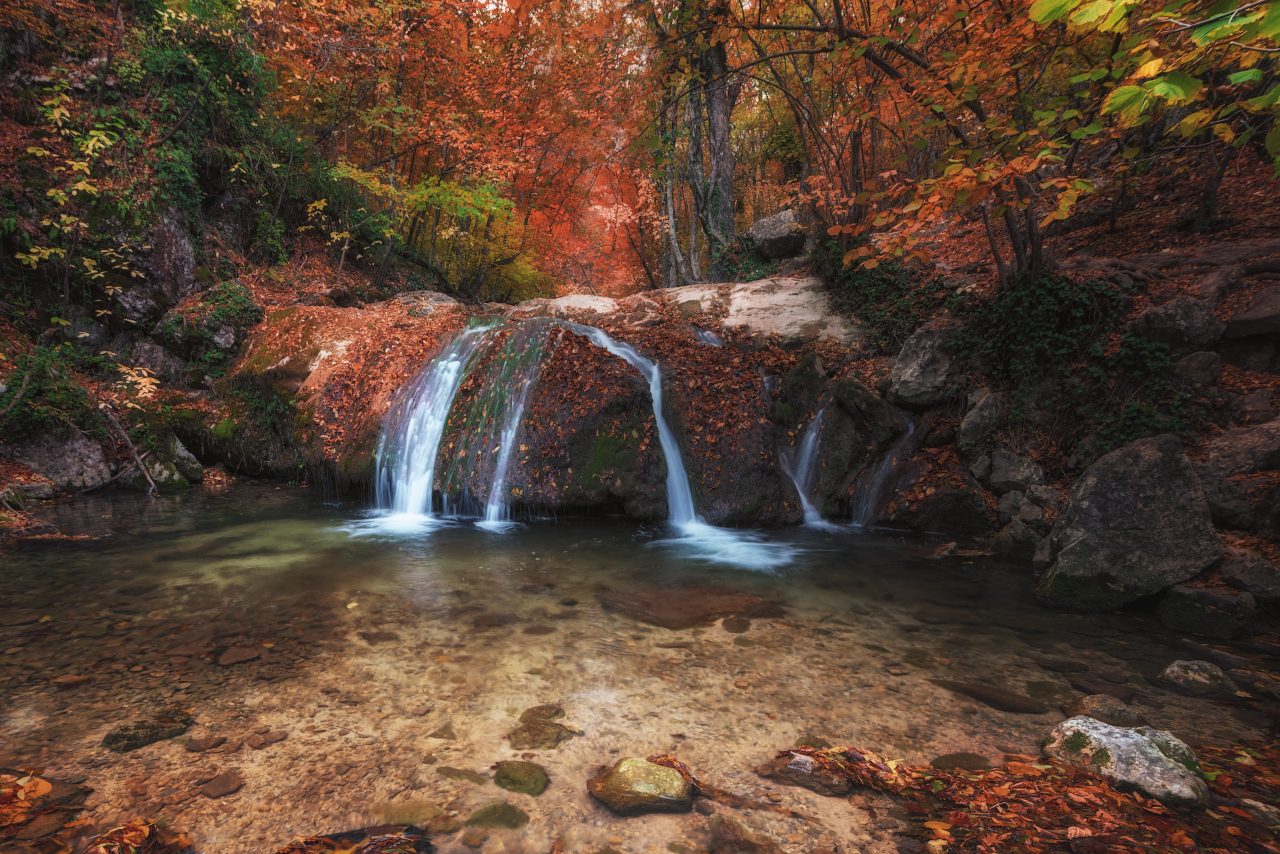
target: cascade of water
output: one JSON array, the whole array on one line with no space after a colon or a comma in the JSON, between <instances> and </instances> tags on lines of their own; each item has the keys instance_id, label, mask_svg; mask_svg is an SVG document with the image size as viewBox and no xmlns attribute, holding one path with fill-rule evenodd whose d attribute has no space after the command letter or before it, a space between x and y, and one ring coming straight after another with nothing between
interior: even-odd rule
<instances>
[{"instance_id":1,"label":"cascade of water","mask_svg":"<svg viewBox=\"0 0 1280 854\"><path fill-rule=\"evenodd\" d=\"M431 519L436 461L440 441L452 402L469 364L485 342L490 327L473 327L456 336L438 357L417 374L403 392L379 442L376 458L377 495L378 507L397 516Z\"/></svg>"},{"instance_id":2,"label":"cascade of water","mask_svg":"<svg viewBox=\"0 0 1280 854\"><path fill-rule=\"evenodd\" d=\"M712 331L698 327L694 327L695 340L704 345L715 347L723 347L724 343L723 339Z\"/></svg>"},{"instance_id":3,"label":"cascade of water","mask_svg":"<svg viewBox=\"0 0 1280 854\"><path fill-rule=\"evenodd\" d=\"M813 479L822 424L825 416L826 408L822 407L807 427L798 453L779 455L783 468L795 486L803 508L805 524L809 526L822 526L826 524L819 509L814 506L809 497Z\"/></svg>"},{"instance_id":4,"label":"cascade of water","mask_svg":"<svg viewBox=\"0 0 1280 854\"><path fill-rule=\"evenodd\" d=\"M884 489L897 464L899 455L909 442L916 429L916 423L904 414L899 413L908 426L883 458L871 476L864 484L853 507L852 524L856 527L865 529L873 526L875 510Z\"/></svg>"},{"instance_id":5,"label":"cascade of water","mask_svg":"<svg viewBox=\"0 0 1280 854\"><path fill-rule=\"evenodd\" d=\"M531 326L532 335L515 334L510 338L503 354L501 379L506 390L497 458L486 502L482 525L491 529L501 529L511 522L510 506L504 501L504 487L508 465L514 448L525 406L530 392L537 380L541 369L543 345L546 339L544 325Z\"/></svg>"}]
</instances>

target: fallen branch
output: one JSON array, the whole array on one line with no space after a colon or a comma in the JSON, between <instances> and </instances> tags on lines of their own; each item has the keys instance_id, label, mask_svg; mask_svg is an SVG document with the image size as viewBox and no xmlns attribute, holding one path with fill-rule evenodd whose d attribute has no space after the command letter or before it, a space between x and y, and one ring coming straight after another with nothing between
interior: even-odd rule
<instances>
[{"instance_id":1,"label":"fallen branch","mask_svg":"<svg viewBox=\"0 0 1280 854\"><path fill-rule=\"evenodd\" d=\"M101 410L105 416L123 440L134 459L134 463L142 472L149 483L148 496L154 495L158 490L154 482L142 461L128 435L114 415L107 407L103 406Z\"/></svg>"}]
</instances>

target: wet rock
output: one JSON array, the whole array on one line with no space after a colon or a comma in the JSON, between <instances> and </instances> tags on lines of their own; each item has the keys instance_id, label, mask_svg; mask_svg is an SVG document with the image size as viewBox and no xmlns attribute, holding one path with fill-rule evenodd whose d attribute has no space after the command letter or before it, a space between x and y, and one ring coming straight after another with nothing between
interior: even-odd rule
<instances>
[{"instance_id":1,"label":"wet rock","mask_svg":"<svg viewBox=\"0 0 1280 854\"><path fill-rule=\"evenodd\" d=\"M758 596L730 589L706 585L672 588L653 588L630 591L608 591L597 595L605 608L618 611L637 620L670 629L682 629L710 625L720 618L732 615L765 618L782 616L783 612L779 606Z\"/></svg>"},{"instance_id":2,"label":"wet rock","mask_svg":"<svg viewBox=\"0 0 1280 854\"><path fill-rule=\"evenodd\" d=\"M553 749L574 737L575 733L562 725L543 720L532 720L522 724L508 734L510 745L515 750L538 750Z\"/></svg>"},{"instance_id":3,"label":"wet rock","mask_svg":"<svg viewBox=\"0 0 1280 854\"><path fill-rule=\"evenodd\" d=\"M1105 694L1125 703L1134 702L1138 695L1134 689L1126 684L1110 682L1102 679L1096 679L1080 676L1071 676L1068 680L1072 687L1086 695Z\"/></svg>"},{"instance_id":4,"label":"wet rock","mask_svg":"<svg viewBox=\"0 0 1280 854\"><path fill-rule=\"evenodd\" d=\"M745 632L750 628L750 620L741 617L731 616L723 619L720 626L727 632L738 634Z\"/></svg>"},{"instance_id":5,"label":"wet rock","mask_svg":"<svg viewBox=\"0 0 1280 854\"><path fill-rule=\"evenodd\" d=\"M878 512L875 520L891 526L921 531L985 537L991 531L991 522L981 488L958 461L949 457L939 459L927 454L919 454L897 465L896 491L897 495L910 494L910 499L898 498L889 502L889 512Z\"/></svg>"},{"instance_id":6,"label":"wet rock","mask_svg":"<svg viewBox=\"0 0 1280 854\"><path fill-rule=\"evenodd\" d=\"M449 766L441 766L436 769L436 773L448 779L468 782L479 785L483 785L489 782L488 778L483 775L476 772Z\"/></svg>"},{"instance_id":7,"label":"wet rock","mask_svg":"<svg viewBox=\"0 0 1280 854\"><path fill-rule=\"evenodd\" d=\"M1253 507L1245 495L1234 482L1215 467L1201 463L1193 463L1192 465L1204 493L1211 517L1215 523L1238 528L1247 526L1251 520Z\"/></svg>"},{"instance_id":8,"label":"wet rock","mask_svg":"<svg viewBox=\"0 0 1280 854\"><path fill-rule=\"evenodd\" d=\"M247 647L237 646L228 649L219 656L217 663L222 666L228 666L257 659L261 656L261 650Z\"/></svg>"},{"instance_id":9,"label":"wet rock","mask_svg":"<svg viewBox=\"0 0 1280 854\"><path fill-rule=\"evenodd\" d=\"M428 734L427 738L433 738L445 740L456 740L457 737L453 726L452 721L448 721L440 727Z\"/></svg>"},{"instance_id":10,"label":"wet rock","mask_svg":"<svg viewBox=\"0 0 1280 854\"><path fill-rule=\"evenodd\" d=\"M1157 608L1157 616L1165 626L1176 631L1184 631L1208 637L1227 639L1249 636L1254 633L1257 606L1254 596L1247 591L1228 591L1194 588L1183 585L1175 585L1169 589Z\"/></svg>"},{"instance_id":11,"label":"wet rock","mask_svg":"<svg viewBox=\"0 0 1280 854\"><path fill-rule=\"evenodd\" d=\"M975 772L985 771L993 767L992 763L988 761L986 757L978 754L967 752L956 752L937 757L930 762L931 767L940 770L952 770L956 769Z\"/></svg>"},{"instance_id":12,"label":"wet rock","mask_svg":"<svg viewBox=\"0 0 1280 854\"><path fill-rule=\"evenodd\" d=\"M187 751L194 752L204 752L222 745L228 740L222 736L210 736L208 737L188 740L184 746Z\"/></svg>"},{"instance_id":13,"label":"wet rock","mask_svg":"<svg viewBox=\"0 0 1280 854\"><path fill-rule=\"evenodd\" d=\"M766 835L751 830L737 820L717 814L711 818L710 825L712 835L710 854L783 854L779 845Z\"/></svg>"},{"instance_id":14,"label":"wet rock","mask_svg":"<svg viewBox=\"0 0 1280 854\"><path fill-rule=\"evenodd\" d=\"M558 704L544 704L524 710L519 717L519 723L527 723L531 721L553 721L563 717L565 713L563 707Z\"/></svg>"},{"instance_id":15,"label":"wet rock","mask_svg":"<svg viewBox=\"0 0 1280 854\"><path fill-rule=\"evenodd\" d=\"M1280 569L1256 553L1249 552L1237 554L1224 560L1219 570L1223 580L1235 587L1245 590L1252 594L1260 605L1272 605L1280 602Z\"/></svg>"},{"instance_id":16,"label":"wet rock","mask_svg":"<svg viewBox=\"0 0 1280 854\"><path fill-rule=\"evenodd\" d=\"M1124 791L1136 790L1169 806L1180 807L1203 806L1209 799L1208 787L1201 777L1200 765L1191 749L1169 733L1144 727L1134 728L1115 727L1088 717L1073 717L1056 726L1044 747L1045 754L1058 760L1090 771L1111 780L1117 789Z\"/></svg>"},{"instance_id":17,"label":"wet rock","mask_svg":"<svg viewBox=\"0 0 1280 854\"><path fill-rule=\"evenodd\" d=\"M236 771L226 771L217 775L200 787L199 794L211 799L219 799L235 793L243 786L244 781Z\"/></svg>"},{"instance_id":18,"label":"wet rock","mask_svg":"<svg viewBox=\"0 0 1280 854\"><path fill-rule=\"evenodd\" d=\"M993 708L1011 713L1040 714L1050 710L1047 705L1030 697L992 686L939 679L931 679L930 682L949 691L977 700Z\"/></svg>"},{"instance_id":19,"label":"wet rock","mask_svg":"<svg viewBox=\"0 0 1280 854\"><path fill-rule=\"evenodd\" d=\"M1037 659L1036 662L1041 668L1054 672L1065 673L1084 672L1089 670L1089 664L1075 660L1063 658L1050 657Z\"/></svg>"},{"instance_id":20,"label":"wet rock","mask_svg":"<svg viewBox=\"0 0 1280 854\"><path fill-rule=\"evenodd\" d=\"M827 772L809 755L798 753L788 753L765 762L756 768L757 773L763 777L776 779L789 784L803 787L828 797L844 797L851 791L852 787L850 783L845 777Z\"/></svg>"},{"instance_id":21,"label":"wet rock","mask_svg":"<svg viewBox=\"0 0 1280 854\"><path fill-rule=\"evenodd\" d=\"M1141 440L1108 454L1089 467L1073 487L1065 507L1049 535L1049 557L1053 561L1036 588L1037 595L1055 604L1090 610L1110 610L1193 577L1220 557L1225 546L1213 527L1200 484L1175 435L1167 435Z\"/></svg>"},{"instance_id":22,"label":"wet rock","mask_svg":"<svg viewBox=\"0 0 1280 854\"><path fill-rule=\"evenodd\" d=\"M1280 287L1269 287L1258 292L1253 298L1248 306L1235 312L1227 323L1224 334L1225 338L1239 338L1257 335L1272 335L1280 333Z\"/></svg>"},{"instance_id":23,"label":"wet rock","mask_svg":"<svg viewBox=\"0 0 1280 854\"><path fill-rule=\"evenodd\" d=\"M1092 718L1115 727L1129 727L1146 726L1147 722L1141 715L1116 698L1106 694L1095 694L1086 696L1062 705L1062 711L1070 717L1082 716Z\"/></svg>"},{"instance_id":24,"label":"wet rock","mask_svg":"<svg viewBox=\"0 0 1280 854\"><path fill-rule=\"evenodd\" d=\"M992 542L991 547L993 552L1015 558L1028 560L1032 559L1043 542L1044 538L1026 523L1020 519L1013 519L996 537Z\"/></svg>"},{"instance_id":25,"label":"wet rock","mask_svg":"<svg viewBox=\"0 0 1280 854\"><path fill-rule=\"evenodd\" d=\"M1209 464L1227 476L1272 470L1280 466L1280 418L1257 427L1230 431L1212 442L1209 447Z\"/></svg>"},{"instance_id":26,"label":"wet rock","mask_svg":"<svg viewBox=\"0 0 1280 854\"><path fill-rule=\"evenodd\" d=\"M797 221L793 211L786 210L755 222L743 235L761 255L770 260L789 258L800 253L803 249L806 237L805 231Z\"/></svg>"},{"instance_id":27,"label":"wet rock","mask_svg":"<svg viewBox=\"0 0 1280 854\"><path fill-rule=\"evenodd\" d=\"M1015 491L1024 492L1031 486L1045 484L1044 470L1031 459L1019 456L1003 449L998 449L991 454L991 469L988 480L990 488L994 491L1001 494Z\"/></svg>"},{"instance_id":28,"label":"wet rock","mask_svg":"<svg viewBox=\"0 0 1280 854\"><path fill-rule=\"evenodd\" d=\"M515 792L535 796L542 794L550 783L545 769L539 764L526 761L498 761L494 781L500 788Z\"/></svg>"},{"instance_id":29,"label":"wet rock","mask_svg":"<svg viewBox=\"0 0 1280 854\"><path fill-rule=\"evenodd\" d=\"M1222 336L1225 325L1214 316L1212 308L1200 299L1187 295L1182 295L1162 305L1150 308L1140 314L1131 325L1132 331L1152 341L1168 345L1172 354L1177 355L1205 349L1213 344Z\"/></svg>"},{"instance_id":30,"label":"wet rock","mask_svg":"<svg viewBox=\"0 0 1280 854\"><path fill-rule=\"evenodd\" d=\"M588 780L587 786L589 793L618 815L633 815L651 812L687 812L692 808L693 794L691 785L678 771L637 758L622 758L611 768Z\"/></svg>"},{"instance_id":31,"label":"wet rock","mask_svg":"<svg viewBox=\"0 0 1280 854\"><path fill-rule=\"evenodd\" d=\"M983 388L970 395L969 400L970 409L962 421L956 436L956 443L963 448L975 448L986 444L994 433L1004 422L1006 411L1003 395L990 389Z\"/></svg>"},{"instance_id":32,"label":"wet rock","mask_svg":"<svg viewBox=\"0 0 1280 854\"><path fill-rule=\"evenodd\" d=\"M397 633L388 631L375 631L365 632L358 632L358 636L369 644L374 645L380 643L399 640L399 636Z\"/></svg>"},{"instance_id":33,"label":"wet rock","mask_svg":"<svg viewBox=\"0 0 1280 854\"><path fill-rule=\"evenodd\" d=\"M471 827L473 828L466 828L459 838L459 840L464 846L477 849L482 847L489 839L490 833L486 830L479 828Z\"/></svg>"},{"instance_id":34,"label":"wet rock","mask_svg":"<svg viewBox=\"0 0 1280 854\"><path fill-rule=\"evenodd\" d=\"M169 707L158 711L150 717L119 726L107 733L101 745L115 752L128 752L165 739L175 738L181 735L194 724L194 718L186 711L177 707Z\"/></svg>"},{"instance_id":35,"label":"wet rock","mask_svg":"<svg viewBox=\"0 0 1280 854\"><path fill-rule=\"evenodd\" d=\"M1157 678L1163 684L1180 693L1201 697L1219 696L1233 693L1237 688L1217 665L1204 661L1179 660L1172 663L1161 672Z\"/></svg>"},{"instance_id":36,"label":"wet rock","mask_svg":"<svg viewBox=\"0 0 1280 854\"><path fill-rule=\"evenodd\" d=\"M529 822L530 818L526 812L504 801L499 801L484 806L471 815L466 822L466 826L487 829L519 829L525 827Z\"/></svg>"},{"instance_id":37,"label":"wet rock","mask_svg":"<svg viewBox=\"0 0 1280 854\"><path fill-rule=\"evenodd\" d=\"M1187 354L1177 361L1176 366L1178 373L1192 383L1198 386L1207 386L1217 382L1223 370L1223 361L1220 355L1211 351L1204 351Z\"/></svg>"},{"instance_id":38,"label":"wet rock","mask_svg":"<svg viewBox=\"0 0 1280 854\"><path fill-rule=\"evenodd\" d=\"M951 341L955 333L955 326L945 319L939 319L921 327L907 339L895 360L889 378L889 388L886 397L894 405L921 411L933 408L944 402L953 391L950 382L952 360L949 350Z\"/></svg>"},{"instance_id":39,"label":"wet rock","mask_svg":"<svg viewBox=\"0 0 1280 854\"><path fill-rule=\"evenodd\" d=\"M482 632L520 622L520 618L518 615L506 613L484 613L476 616L472 621L474 629L478 632Z\"/></svg>"}]
</instances>

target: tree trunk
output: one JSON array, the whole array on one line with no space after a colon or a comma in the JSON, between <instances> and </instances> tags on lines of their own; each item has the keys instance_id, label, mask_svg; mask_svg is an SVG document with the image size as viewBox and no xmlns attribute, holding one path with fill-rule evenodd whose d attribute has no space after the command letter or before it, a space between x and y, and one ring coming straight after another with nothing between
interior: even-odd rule
<instances>
[{"instance_id":1,"label":"tree trunk","mask_svg":"<svg viewBox=\"0 0 1280 854\"><path fill-rule=\"evenodd\" d=\"M700 67L704 79L708 128L708 149L710 166L707 184L707 206L704 228L707 234L711 259L710 272L712 281L725 281L727 272L721 262L723 254L736 237L733 192L734 162L730 136L733 104L729 87L727 54L723 43L717 43L704 50L700 58Z\"/></svg>"}]
</instances>

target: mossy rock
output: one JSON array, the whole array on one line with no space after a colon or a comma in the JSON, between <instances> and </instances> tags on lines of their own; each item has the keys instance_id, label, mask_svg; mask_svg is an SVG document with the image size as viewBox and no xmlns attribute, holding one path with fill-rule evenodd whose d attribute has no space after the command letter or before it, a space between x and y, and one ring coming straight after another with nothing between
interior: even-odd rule
<instances>
[{"instance_id":1,"label":"mossy rock","mask_svg":"<svg viewBox=\"0 0 1280 854\"><path fill-rule=\"evenodd\" d=\"M479 809L467 820L466 825L486 829L521 829L529 823L530 819L526 812L504 801L489 804Z\"/></svg>"},{"instance_id":2,"label":"mossy rock","mask_svg":"<svg viewBox=\"0 0 1280 854\"><path fill-rule=\"evenodd\" d=\"M540 764L524 761L498 761L494 781L500 787L507 790L536 797L542 794L548 786L550 781L545 769Z\"/></svg>"},{"instance_id":3,"label":"mossy rock","mask_svg":"<svg viewBox=\"0 0 1280 854\"><path fill-rule=\"evenodd\" d=\"M169 707L158 711L148 718L135 721L119 726L107 733L101 744L108 749L120 753L132 751L159 741L178 737L187 731L195 722L190 713L178 707Z\"/></svg>"}]
</instances>

